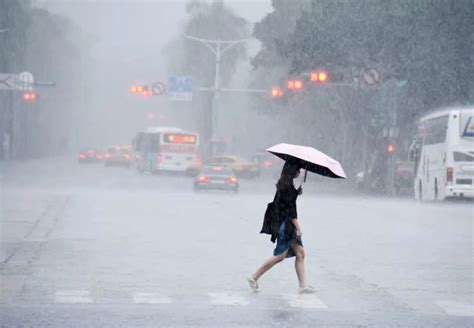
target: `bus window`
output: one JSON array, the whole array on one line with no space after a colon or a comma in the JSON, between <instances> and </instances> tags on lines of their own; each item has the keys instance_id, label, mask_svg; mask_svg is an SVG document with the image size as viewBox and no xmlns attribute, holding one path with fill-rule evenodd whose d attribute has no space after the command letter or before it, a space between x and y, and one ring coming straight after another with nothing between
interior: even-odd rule
<instances>
[{"instance_id":1,"label":"bus window","mask_svg":"<svg viewBox=\"0 0 474 328\"><path fill-rule=\"evenodd\" d=\"M460 136L468 140L474 140L474 113L472 112L462 112L460 116Z\"/></svg>"},{"instance_id":2,"label":"bus window","mask_svg":"<svg viewBox=\"0 0 474 328\"><path fill-rule=\"evenodd\" d=\"M446 115L435 118L426 121L425 134L423 142L424 145L427 145L445 143L448 124L449 115Z\"/></svg>"},{"instance_id":3,"label":"bus window","mask_svg":"<svg viewBox=\"0 0 474 328\"><path fill-rule=\"evenodd\" d=\"M474 162L474 154L470 154L459 152L455 152L453 153L454 161L457 162Z\"/></svg>"}]
</instances>

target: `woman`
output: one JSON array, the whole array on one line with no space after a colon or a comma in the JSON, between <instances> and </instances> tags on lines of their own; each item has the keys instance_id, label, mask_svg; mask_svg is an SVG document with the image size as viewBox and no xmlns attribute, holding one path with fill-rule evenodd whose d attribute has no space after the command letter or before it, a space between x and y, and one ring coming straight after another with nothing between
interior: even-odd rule
<instances>
[{"instance_id":1,"label":"woman","mask_svg":"<svg viewBox=\"0 0 474 328\"><path fill-rule=\"evenodd\" d=\"M299 284L299 293L311 293L316 292L314 288L306 284L305 275L305 267L304 262L305 254L302 241L302 232L297 217L296 200L298 196L302 194L302 188L295 189L293 182L300 174L300 168L287 162L282 169L281 176L276 186L277 188L275 199L275 204L278 215L278 224L279 230L274 232L277 237L277 244L274 250L274 255L265 261L262 265L252 276L247 278L249 285L254 292L259 292L258 280L261 276L275 265L287 258L295 257L295 268Z\"/></svg>"}]
</instances>

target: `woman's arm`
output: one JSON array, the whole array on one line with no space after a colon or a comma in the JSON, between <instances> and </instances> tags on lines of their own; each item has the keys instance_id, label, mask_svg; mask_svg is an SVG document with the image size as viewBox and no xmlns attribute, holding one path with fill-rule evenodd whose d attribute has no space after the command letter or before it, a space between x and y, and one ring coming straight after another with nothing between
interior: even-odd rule
<instances>
[{"instance_id":1,"label":"woman's arm","mask_svg":"<svg viewBox=\"0 0 474 328\"><path fill-rule=\"evenodd\" d=\"M299 222L297 218L292 219L291 221L294 226L296 231L296 235L299 237L301 237L302 234L300 224L299 226Z\"/></svg>"}]
</instances>

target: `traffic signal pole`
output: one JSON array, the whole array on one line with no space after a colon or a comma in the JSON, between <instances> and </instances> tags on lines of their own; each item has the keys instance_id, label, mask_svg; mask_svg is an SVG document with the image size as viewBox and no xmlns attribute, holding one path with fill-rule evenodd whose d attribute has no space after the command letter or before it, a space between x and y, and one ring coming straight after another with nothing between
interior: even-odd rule
<instances>
[{"instance_id":1,"label":"traffic signal pole","mask_svg":"<svg viewBox=\"0 0 474 328\"><path fill-rule=\"evenodd\" d=\"M211 132L210 134L212 139L217 138L218 122L218 108L219 94L221 90L220 85L220 63L222 55L230 49L236 45L246 43L252 39L230 40L219 40L221 39L214 40L204 39L191 36L185 35L186 38L200 43L210 50L215 57L215 74L214 81L212 105L211 120ZM210 151L213 153L213 150Z\"/></svg>"}]
</instances>

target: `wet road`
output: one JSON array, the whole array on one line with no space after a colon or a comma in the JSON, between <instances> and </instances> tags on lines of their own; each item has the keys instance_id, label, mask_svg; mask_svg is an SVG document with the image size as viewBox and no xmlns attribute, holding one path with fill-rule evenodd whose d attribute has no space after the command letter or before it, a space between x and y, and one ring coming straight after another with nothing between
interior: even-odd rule
<instances>
[{"instance_id":1,"label":"wet road","mask_svg":"<svg viewBox=\"0 0 474 328\"><path fill-rule=\"evenodd\" d=\"M178 176L146 176L127 169L79 164L60 159L55 161L39 161L3 166L0 265L0 318L2 327L270 327L278 326L387 327L466 327L472 325L474 317L473 268L473 203L419 203L412 201L324 195L308 187L298 204L307 256L308 281L320 290L316 295L299 296L292 261L288 260L273 269L260 282L262 293L251 294L245 279L273 250L268 237L258 234L265 205L273 196L272 180L243 181L239 195L220 193L193 193L190 178Z\"/></svg>"}]
</instances>

